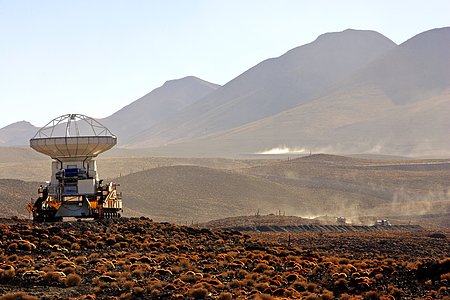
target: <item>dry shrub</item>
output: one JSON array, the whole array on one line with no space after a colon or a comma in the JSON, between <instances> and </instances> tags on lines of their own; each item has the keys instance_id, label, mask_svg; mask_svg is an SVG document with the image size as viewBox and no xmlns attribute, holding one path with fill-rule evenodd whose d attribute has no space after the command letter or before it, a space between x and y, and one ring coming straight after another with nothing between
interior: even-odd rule
<instances>
[{"instance_id":1,"label":"dry shrub","mask_svg":"<svg viewBox=\"0 0 450 300\"><path fill-rule=\"evenodd\" d=\"M261 273L268 269L270 267L266 264L264 263L260 263L256 265L256 266L253 270L253 272L256 272Z\"/></svg>"},{"instance_id":2,"label":"dry shrub","mask_svg":"<svg viewBox=\"0 0 450 300\"><path fill-rule=\"evenodd\" d=\"M187 273L189 274L183 274L179 277L183 282L190 283L195 283L201 278L196 277L195 274Z\"/></svg>"},{"instance_id":3,"label":"dry shrub","mask_svg":"<svg viewBox=\"0 0 450 300\"><path fill-rule=\"evenodd\" d=\"M137 269L136 269L131 272L131 276L133 277L140 278L144 276L145 272L146 271L140 268L139 268Z\"/></svg>"},{"instance_id":4,"label":"dry shrub","mask_svg":"<svg viewBox=\"0 0 450 300\"><path fill-rule=\"evenodd\" d=\"M363 295L363 299L366 300L376 300L380 299L380 296L378 292L374 291L370 291L368 292Z\"/></svg>"},{"instance_id":5,"label":"dry shrub","mask_svg":"<svg viewBox=\"0 0 450 300\"><path fill-rule=\"evenodd\" d=\"M255 285L255 289L261 292L262 292L266 291L270 289L270 287L268 283L261 283L263 282L259 283Z\"/></svg>"},{"instance_id":6,"label":"dry shrub","mask_svg":"<svg viewBox=\"0 0 450 300\"><path fill-rule=\"evenodd\" d=\"M220 295L219 293L218 300L231 300L233 299L233 295L231 293L227 292L222 292Z\"/></svg>"},{"instance_id":7,"label":"dry shrub","mask_svg":"<svg viewBox=\"0 0 450 300\"><path fill-rule=\"evenodd\" d=\"M187 271L196 269L195 268L195 266L187 259L183 258L182 260L181 258L178 266L181 268L182 271Z\"/></svg>"},{"instance_id":8,"label":"dry shrub","mask_svg":"<svg viewBox=\"0 0 450 300\"><path fill-rule=\"evenodd\" d=\"M293 288L297 291L299 292L303 292L306 291L307 287L307 282L301 280L297 280L290 286Z\"/></svg>"},{"instance_id":9,"label":"dry shrub","mask_svg":"<svg viewBox=\"0 0 450 300\"><path fill-rule=\"evenodd\" d=\"M178 252L179 250L177 246L175 245L168 245L170 246L166 247L166 250L172 252Z\"/></svg>"},{"instance_id":10,"label":"dry shrub","mask_svg":"<svg viewBox=\"0 0 450 300\"><path fill-rule=\"evenodd\" d=\"M21 291L20 292L16 292L8 293L2 296L0 296L0 300L38 300L38 297L33 296Z\"/></svg>"},{"instance_id":11,"label":"dry shrub","mask_svg":"<svg viewBox=\"0 0 450 300\"><path fill-rule=\"evenodd\" d=\"M67 276L64 282L64 284L68 287L79 286L81 283L82 279L78 274L72 273Z\"/></svg>"},{"instance_id":12,"label":"dry shrub","mask_svg":"<svg viewBox=\"0 0 450 300\"><path fill-rule=\"evenodd\" d=\"M63 268L62 271L63 272L66 274L75 273L75 268L71 267L65 267L67 268Z\"/></svg>"},{"instance_id":13,"label":"dry shrub","mask_svg":"<svg viewBox=\"0 0 450 300\"><path fill-rule=\"evenodd\" d=\"M237 278L242 279L248 276L249 273L245 270L241 269L235 272L233 271L227 271L230 273L227 273L233 275L231 276L236 276Z\"/></svg>"},{"instance_id":14,"label":"dry shrub","mask_svg":"<svg viewBox=\"0 0 450 300\"><path fill-rule=\"evenodd\" d=\"M256 281L252 279L248 278L247 278L243 280L242 281L243 286L252 287L255 285Z\"/></svg>"},{"instance_id":15,"label":"dry shrub","mask_svg":"<svg viewBox=\"0 0 450 300\"><path fill-rule=\"evenodd\" d=\"M280 297L286 296L285 295L287 291L288 290L286 290L283 288L278 288L274 290L272 294L275 296Z\"/></svg>"},{"instance_id":16,"label":"dry shrub","mask_svg":"<svg viewBox=\"0 0 450 300\"><path fill-rule=\"evenodd\" d=\"M390 294L396 298L401 297L402 293L402 290L392 285L389 285L388 288L389 294Z\"/></svg>"},{"instance_id":17,"label":"dry shrub","mask_svg":"<svg viewBox=\"0 0 450 300\"><path fill-rule=\"evenodd\" d=\"M81 248L79 244L77 243L72 243L70 247L71 250L80 250Z\"/></svg>"},{"instance_id":18,"label":"dry shrub","mask_svg":"<svg viewBox=\"0 0 450 300\"><path fill-rule=\"evenodd\" d=\"M307 284L307 288L306 288L309 292L313 293L316 289L317 288L317 284L316 284L312 282L311 282Z\"/></svg>"},{"instance_id":19,"label":"dry shrub","mask_svg":"<svg viewBox=\"0 0 450 300\"><path fill-rule=\"evenodd\" d=\"M141 297L139 296L142 296L144 294L145 290L144 288L137 286L138 287L134 287L133 290L133 295Z\"/></svg>"},{"instance_id":20,"label":"dry shrub","mask_svg":"<svg viewBox=\"0 0 450 300\"><path fill-rule=\"evenodd\" d=\"M343 293L339 295L339 299L346 300L354 299L352 298L354 297L346 293Z\"/></svg>"},{"instance_id":21,"label":"dry shrub","mask_svg":"<svg viewBox=\"0 0 450 300\"><path fill-rule=\"evenodd\" d=\"M107 238L105 242L107 244L105 245L111 246L115 244L116 242L116 241L115 237L111 237Z\"/></svg>"},{"instance_id":22,"label":"dry shrub","mask_svg":"<svg viewBox=\"0 0 450 300\"><path fill-rule=\"evenodd\" d=\"M232 281L228 283L230 284L228 284L230 288L235 289L239 288L244 284L241 281L237 280L232 280Z\"/></svg>"},{"instance_id":23,"label":"dry shrub","mask_svg":"<svg viewBox=\"0 0 450 300\"><path fill-rule=\"evenodd\" d=\"M122 300L132 300L133 298L133 296L131 292L126 292L128 293L124 293L120 295L119 299Z\"/></svg>"},{"instance_id":24,"label":"dry shrub","mask_svg":"<svg viewBox=\"0 0 450 300\"><path fill-rule=\"evenodd\" d=\"M188 294L189 296L194 298L195 299L203 299L207 297L209 292L208 291L206 288L199 287L201 288L191 288L188 292Z\"/></svg>"},{"instance_id":25,"label":"dry shrub","mask_svg":"<svg viewBox=\"0 0 450 300\"><path fill-rule=\"evenodd\" d=\"M12 243L7 246L7 250L13 252L17 250L18 248L18 244L16 243Z\"/></svg>"},{"instance_id":26,"label":"dry shrub","mask_svg":"<svg viewBox=\"0 0 450 300\"><path fill-rule=\"evenodd\" d=\"M288 274L285 279L289 282L294 282L299 278L297 274L291 273L293 274Z\"/></svg>"},{"instance_id":27,"label":"dry shrub","mask_svg":"<svg viewBox=\"0 0 450 300\"><path fill-rule=\"evenodd\" d=\"M86 262L87 260L88 259L84 256L79 256L77 257L73 260L76 264L80 265L78 264L82 264Z\"/></svg>"},{"instance_id":28,"label":"dry shrub","mask_svg":"<svg viewBox=\"0 0 450 300\"><path fill-rule=\"evenodd\" d=\"M56 266L61 268L65 268L65 267L73 265L72 264L72 262L71 262L66 259L58 259L55 263Z\"/></svg>"},{"instance_id":29,"label":"dry shrub","mask_svg":"<svg viewBox=\"0 0 450 300\"><path fill-rule=\"evenodd\" d=\"M6 268L4 269L0 269L0 279L8 280L13 278L16 274L14 267L10 266L6 266Z\"/></svg>"},{"instance_id":30,"label":"dry shrub","mask_svg":"<svg viewBox=\"0 0 450 300\"><path fill-rule=\"evenodd\" d=\"M126 290L131 290L134 286L134 282L130 280L128 280L123 283L123 288Z\"/></svg>"},{"instance_id":31,"label":"dry shrub","mask_svg":"<svg viewBox=\"0 0 450 300\"><path fill-rule=\"evenodd\" d=\"M59 282L61 278L62 274L53 271L49 271L44 274L43 279L48 282Z\"/></svg>"},{"instance_id":32,"label":"dry shrub","mask_svg":"<svg viewBox=\"0 0 450 300\"><path fill-rule=\"evenodd\" d=\"M334 299L334 295L333 292L326 290L324 290L321 295L320 298L323 300L330 300Z\"/></svg>"},{"instance_id":33,"label":"dry shrub","mask_svg":"<svg viewBox=\"0 0 450 300\"><path fill-rule=\"evenodd\" d=\"M18 256L15 254L8 256L7 260L10 262L14 262L18 260Z\"/></svg>"},{"instance_id":34,"label":"dry shrub","mask_svg":"<svg viewBox=\"0 0 450 300\"><path fill-rule=\"evenodd\" d=\"M305 297L305 300L315 300L320 299L318 295L313 293L310 294Z\"/></svg>"},{"instance_id":35,"label":"dry shrub","mask_svg":"<svg viewBox=\"0 0 450 300\"><path fill-rule=\"evenodd\" d=\"M157 290L161 289L163 285L161 281L157 280L153 281L148 282L146 289L150 291Z\"/></svg>"}]
</instances>

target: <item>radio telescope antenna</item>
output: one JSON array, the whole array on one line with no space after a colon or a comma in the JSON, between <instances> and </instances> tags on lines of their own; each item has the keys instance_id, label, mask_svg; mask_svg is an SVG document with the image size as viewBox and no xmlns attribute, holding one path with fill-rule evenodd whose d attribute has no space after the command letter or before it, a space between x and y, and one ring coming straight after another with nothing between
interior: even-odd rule
<instances>
[{"instance_id":1,"label":"radio telescope antenna","mask_svg":"<svg viewBox=\"0 0 450 300\"><path fill-rule=\"evenodd\" d=\"M94 119L81 114L67 114L58 117L52 120L39 130L36 134L30 141L31 148L50 157L61 161L84 158L92 158L112 148L117 142L116 136L111 133L109 129L104 126Z\"/></svg>"}]
</instances>

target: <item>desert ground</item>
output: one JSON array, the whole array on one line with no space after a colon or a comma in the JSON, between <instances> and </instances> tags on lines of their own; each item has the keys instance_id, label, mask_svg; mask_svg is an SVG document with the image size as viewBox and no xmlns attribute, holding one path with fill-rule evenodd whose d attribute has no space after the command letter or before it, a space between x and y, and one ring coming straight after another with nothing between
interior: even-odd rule
<instances>
[{"instance_id":1,"label":"desert ground","mask_svg":"<svg viewBox=\"0 0 450 300\"><path fill-rule=\"evenodd\" d=\"M3 219L0 228L1 239L0 250L1 267L0 272L0 299L228 299L448 299L450 295L448 287L450 278L450 244L448 240L449 231L390 232L354 233L243 233L226 229L197 227L154 222L150 219L142 217L99 221L79 221L50 224L33 224L26 220Z\"/></svg>"}]
</instances>

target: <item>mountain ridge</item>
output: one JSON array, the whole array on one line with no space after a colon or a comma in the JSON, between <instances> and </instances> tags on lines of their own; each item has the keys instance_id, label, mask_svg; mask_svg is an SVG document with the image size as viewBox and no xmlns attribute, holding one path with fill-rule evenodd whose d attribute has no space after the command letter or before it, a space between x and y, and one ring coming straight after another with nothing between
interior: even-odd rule
<instances>
[{"instance_id":1,"label":"mountain ridge","mask_svg":"<svg viewBox=\"0 0 450 300\"><path fill-rule=\"evenodd\" d=\"M37 127L33 126L30 122L26 121L20 121L8 125L0 129L0 146L20 146L26 144L28 144L28 140L34 136L38 129Z\"/></svg>"},{"instance_id":2,"label":"mountain ridge","mask_svg":"<svg viewBox=\"0 0 450 300\"><path fill-rule=\"evenodd\" d=\"M304 152L357 153L388 154L408 156L434 156L450 155L450 144L438 136L448 136L450 126L447 116L450 110L450 27L429 31L419 34L381 56L345 80L331 92L308 102L265 118L209 136L174 145L172 149L193 149L195 144L206 153L231 153L237 149L241 152L256 153L279 147L300 149ZM440 65L427 73L431 77L423 81L422 65ZM388 90L397 83L408 88L393 95ZM435 43L447 36L435 52L429 44L431 40ZM167 145L162 151L171 151L171 146ZM437 83L433 80L437 75L441 80ZM408 98L409 93L418 96ZM409 56L404 56L405 51ZM400 60L402 64L397 66Z\"/></svg>"},{"instance_id":3,"label":"mountain ridge","mask_svg":"<svg viewBox=\"0 0 450 300\"><path fill-rule=\"evenodd\" d=\"M171 116L188 105L197 101L220 86L214 84L193 76L189 76L178 79L170 80L166 81L163 85L155 89L138 99L127 105L113 114L99 121L120 137L119 143L124 143L134 135Z\"/></svg>"},{"instance_id":4,"label":"mountain ridge","mask_svg":"<svg viewBox=\"0 0 450 300\"><path fill-rule=\"evenodd\" d=\"M197 103L190 106L174 119L158 124L142 135L133 140L133 145L146 146L139 141L148 140L147 145L163 144L197 137L232 128L282 111L309 100L329 88L342 77L350 74L382 53L395 47L395 43L380 34L373 31L355 30L347 30L343 32L333 33L302 46L297 47L278 57L265 60L241 74ZM351 43L345 41L357 39L360 43ZM337 45L334 40L343 41Z\"/></svg>"}]
</instances>

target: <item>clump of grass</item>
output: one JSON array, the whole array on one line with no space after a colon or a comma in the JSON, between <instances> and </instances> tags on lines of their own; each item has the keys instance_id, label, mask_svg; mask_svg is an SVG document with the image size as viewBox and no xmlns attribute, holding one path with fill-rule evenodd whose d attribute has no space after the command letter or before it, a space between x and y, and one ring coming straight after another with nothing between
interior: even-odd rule
<instances>
[{"instance_id":1,"label":"clump of grass","mask_svg":"<svg viewBox=\"0 0 450 300\"><path fill-rule=\"evenodd\" d=\"M264 283L262 282L260 283L259 283L255 285L255 289L261 292L263 292L271 289L270 288L270 287L268 283Z\"/></svg>"},{"instance_id":2,"label":"clump of grass","mask_svg":"<svg viewBox=\"0 0 450 300\"><path fill-rule=\"evenodd\" d=\"M74 273L72 273L67 276L64 282L64 284L68 287L79 286L81 283L82 279L78 274Z\"/></svg>"},{"instance_id":3,"label":"clump of grass","mask_svg":"<svg viewBox=\"0 0 450 300\"><path fill-rule=\"evenodd\" d=\"M18 260L18 256L15 254L8 256L7 260L10 262L14 262Z\"/></svg>"},{"instance_id":4,"label":"clump of grass","mask_svg":"<svg viewBox=\"0 0 450 300\"><path fill-rule=\"evenodd\" d=\"M13 252L17 250L18 248L18 244L16 243L12 243L7 246L7 250Z\"/></svg>"},{"instance_id":5,"label":"clump of grass","mask_svg":"<svg viewBox=\"0 0 450 300\"><path fill-rule=\"evenodd\" d=\"M312 282L311 282L307 284L307 288L306 288L309 292L313 293L316 289L317 288L317 284L316 284Z\"/></svg>"},{"instance_id":6,"label":"clump of grass","mask_svg":"<svg viewBox=\"0 0 450 300\"><path fill-rule=\"evenodd\" d=\"M228 284L231 289L235 289L239 288L244 284L241 281L237 280L232 280L232 281L228 283L230 284Z\"/></svg>"},{"instance_id":7,"label":"clump of grass","mask_svg":"<svg viewBox=\"0 0 450 300\"><path fill-rule=\"evenodd\" d=\"M396 298L401 296L402 294L402 290L392 285L389 285L388 288L389 294L390 294Z\"/></svg>"},{"instance_id":8,"label":"clump of grass","mask_svg":"<svg viewBox=\"0 0 450 300\"><path fill-rule=\"evenodd\" d=\"M144 288L137 286L138 287L134 287L133 290L133 295L140 297L144 294L145 290Z\"/></svg>"},{"instance_id":9,"label":"clump of grass","mask_svg":"<svg viewBox=\"0 0 450 300\"><path fill-rule=\"evenodd\" d=\"M307 287L307 283L304 281L300 280L296 280L291 286L297 291L299 292L303 292L306 291Z\"/></svg>"},{"instance_id":10,"label":"clump of grass","mask_svg":"<svg viewBox=\"0 0 450 300\"><path fill-rule=\"evenodd\" d=\"M380 296L378 292L374 291L370 291L368 292L363 295L363 299L366 300L376 300L380 299Z\"/></svg>"},{"instance_id":11,"label":"clump of grass","mask_svg":"<svg viewBox=\"0 0 450 300\"><path fill-rule=\"evenodd\" d=\"M5 269L0 269L0 279L8 280L13 278L16 274L15 269L13 266L8 265L3 268Z\"/></svg>"},{"instance_id":12,"label":"clump of grass","mask_svg":"<svg viewBox=\"0 0 450 300\"><path fill-rule=\"evenodd\" d=\"M78 264L82 264L86 262L87 258L84 256L80 256L76 257L73 261L77 264L80 265Z\"/></svg>"},{"instance_id":13,"label":"clump of grass","mask_svg":"<svg viewBox=\"0 0 450 300\"><path fill-rule=\"evenodd\" d=\"M128 280L122 283L124 284L122 285L123 289L127 290L131 290L134 286L134 282L130 280Z\"/></svg>"},{"instance_id":14,"label":"clump of grass","mask_svg":"<svg viewBox=\"0 0 450 300\"><path fill-rule=\"evenodd\" d=\"M72 243L70 247L71 250L80 250L81 248L79 244L77 243Z\"/></svg>"},{"instance_id":15,"label":"clump of grass","mask_svg":"<svg viewBox=\"0 0 450 300\"><path fill-rule=\"evenodd\" d=\"M195 299L203 299L207 297L209 292L208 291L206 288L201 287L199 288L191 288L188 292L188 294L189 296L194 298Z\"/></svg>"},{"instance_id":16,"label":"clump of grass","mask_svg":"<svg viewBox=\"0 0 450 300\"><path fill-rule=\"evenodd\" d=\"M233 295L231 293L227 292L222 292L220 295L219 293L218 300L231 300L233 299Z\"/></svg>"},{"instance_id":17,"label":"clump of grass","mask_svg":"<svg viewBox=\"0 0 450 300\"><path fill-rule=\"evenodd\" d=\"M56 283L60 281L62 273L61 275L59 272L49 271L44 274L43 279L44 280L51 283Z\"/></svg>"},{"instance_id":18,"label":"clump of grass","mask_svg":"<svg viewBox=\"0 0 450 300\"><path fill-rule=\"evenodd\" d=\"M255 268L254 267L253 272L256 272L261 273L269 269L269 266L267 264L263 263L258 263L260 264L257 264Z\"/></svg>"},{"instance_id":19,"label":"clump of grass","mask_svg":"<svg viewBox=\"0 0 450 300\"><path fill-rule=\"evenodd\" d=\"M334 299L334 295L333 292L326 290L324 290L321 295L320 298L321 299L326 300L330 300Z\"/></svg>"}]
</instances>

